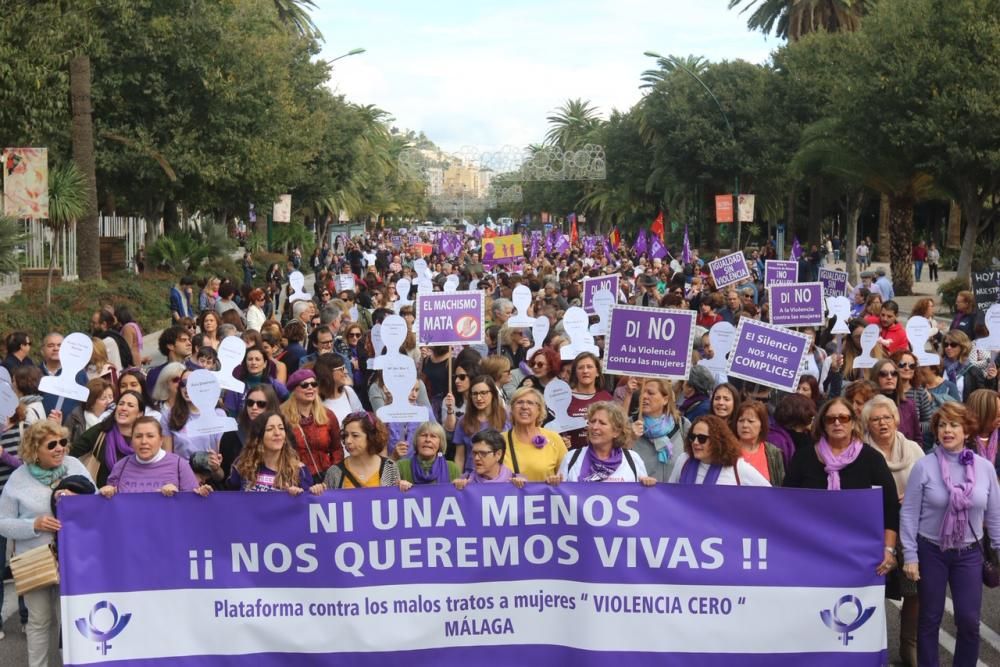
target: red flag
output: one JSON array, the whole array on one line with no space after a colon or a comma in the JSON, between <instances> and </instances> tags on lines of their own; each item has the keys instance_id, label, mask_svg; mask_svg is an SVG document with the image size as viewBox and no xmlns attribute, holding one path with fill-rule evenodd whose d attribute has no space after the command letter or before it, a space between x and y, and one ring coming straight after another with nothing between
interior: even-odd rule
<instances>
[{"instance_id":1,"label":"red flag","mask_svg":"<svg viewBox=\"0 0 1000 667\"><path fill-rule=\"evenodd\" d=\"M571 215L572 220L571 233L571 242L574 244L578 243L579 239L577 224L576 215Z\"/></svg>"},{"instance_id":2,"label":"red flag","mask_svg":"<svg viewBox=\"0 0 1000 667\"><path fill-rule=\"evenodd\" d=\"M664 214L661 210L650 227L650 232L659 236L661 242L665 242Z\"/></svg>"},{"instance_id":3,"label":"red flag","mask_svg":"<svg viewBox=\"0 0 1000 667\"><path fill-rule=\"evenodd\" d=\"M621 242L621 236L619 231L616 226L611 232L608 237L612 246L616 251L619 247Z\"/></svg>"}]
</instances>

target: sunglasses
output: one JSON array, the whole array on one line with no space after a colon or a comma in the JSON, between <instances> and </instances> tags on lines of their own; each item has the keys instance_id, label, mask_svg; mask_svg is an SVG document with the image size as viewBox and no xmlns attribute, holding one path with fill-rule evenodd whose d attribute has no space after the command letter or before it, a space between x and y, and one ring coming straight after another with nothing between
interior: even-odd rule
<instances>
[{"instance_id":1,"label":"sunglasses","mask_svg":"<svg viewBox=\"0 0 1000 667\"><path fill-rule=\"evenodd\" d=\"M45 445L47 450L52 451L58 446L60 446L64 448L68 446L68 438L62 438L62 439L50 441Z\"/></svg>"},{"instance_id":2,"label":"sunglasses","mask_svg":"<svg viewBox=\"0 0 1000 667\"><path fill-rule=\"evenodd\" d=\"M317 387L318 383L314 381L304 381L299 384L298 387L304 389L312 389Z\"/></svg>"},{"instance_id":3,"label":"sunglasses","mask_svg":"<svg viewBox=\"0 0 1000 667\"><path fill-rule=\"evenodd\" d=\"M363 335L362 334L358 332L351 332L353 333L348 333L347 336L349 338L359 338Z\"/></svg>"},{"instance_id":4,"label":"sunglasses","mask_svg":"<svg viewBox=\"0 0 1000 667\"><path fill-rule=\"evenodd\" d=\"M179 388L186 388L187 384L187 381L185 380L180 380L178 383Z\"/></svg>"},{"instance_id":5,"label":"sunglasses","mask_svg":"<svg viewBox=\"0 0 1000 667\"><path fill-rule=\"evenodd\" d=\"M266 400L260 400L246 399L245 405L250 408L259 408L263 409L267 407L268 403Z\"/></svg>"},{"instance_id":6,"label":"sunglasses","mask_svg":"<svg viewBox=\"0 0 1000 667\"><path fill-rule=\"evenodd\" d=\"M824 420L827 425L831 425L838 422L842 424L847 424L852 421L852 417L846 414L836 415L831 415L827 414L829 415L825 415Z\"/></svg>"},{"instance_id":7,"label":"sunglasses","mask_svg":"<svg viewBox=\"0 0 1000 667\"><path fill-rule=\"evenodd\" d=\"M898 364L899 369L904 369L908 370L917 368L917 362L902 362Z\"/></svg>"},{"instance_id":8,"label":"sunglasses","mask_svg":"<svg viewBox=\"0 0 1000 667\"><path fill-rule=\"evenodd\" d=\"M453 377L457 380L465 380L469 378L469 375L464 373L460 374L456 373Z\"/></svg>"},{"instance_id":9,"label":"sunglasses","mask_svg":"<svg viewBox=\"0 0 1000 667\"><path fill-rule=\"evenodd\" d=\"M696 434L692 432L688 432L687 439L689 443L697 442L700 444L707 444L710 440L710 435L706 434Z\"/></svg>"},{"instance_id":10,"label":"sunglasses","mask_svg":"<svg viewBox=\"0 0 1000 667\"><path fill-rule=\"evenodd\" d=\"M949 341L948 341L944 343L943 347L948 348L958 348L961 346L957 343Z\"/></svg>"},{"instance_id":11,"label":"sunglasses","mask_svg":"<svg viewBox=\"0 0 1000 667\"><path fill-rule=\"evenodd\" d=\"M533 368L540 368L545 367L546 363L542 361L536 361L531 364L532 369Z\"/></svg>"},{"instance_id":12,"label":"sunglasses","mask_svg":"<svg viewBox=\"0 0 1000 667\"><path fill-rule=\"evenodd\" d=\"M898 372L895 370L884 370L879 372L879 378L885 378L898 377Z\"/></svg>"}]
</instances>

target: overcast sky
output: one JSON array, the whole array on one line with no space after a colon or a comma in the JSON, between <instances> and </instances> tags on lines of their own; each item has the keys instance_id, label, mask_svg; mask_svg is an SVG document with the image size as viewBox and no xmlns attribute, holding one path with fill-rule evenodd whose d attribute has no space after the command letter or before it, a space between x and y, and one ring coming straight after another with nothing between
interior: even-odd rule
<instances>
[{"instance_id":1,"label":"overcast sky","mask_svg":"<svg viewBox=\"0 0 1000 667\"><path fill-rule=\"evenodd\" d=\"M547 128L546 116L571 97L588 99L606 115L612 108L627 109L639 99L639 75L655 63L642 52L651 50L664 55L701 55L713 61L739 59L762 63L781 41L746 30L745 17L726 8L729 0L431 0L424 2L401 0L317 0L313 18L325 37L323 57L329 60L359 46L368 51L336 62L330 85L354 103L377 105L394 115L398 127L423 131L439 145L453 152L466 145L486 149L507 145L521 146L542 141Z\"/></svg>"}]
</instances>

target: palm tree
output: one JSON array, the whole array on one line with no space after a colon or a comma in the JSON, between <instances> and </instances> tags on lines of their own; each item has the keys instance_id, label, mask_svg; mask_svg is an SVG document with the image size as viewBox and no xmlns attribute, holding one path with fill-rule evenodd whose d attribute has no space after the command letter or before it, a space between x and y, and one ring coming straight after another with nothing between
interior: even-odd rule
<instances>
[{"instance_id":1,"label":"palm tree","mask_svg":"<svg viewBox=\"0 0 1000 667\"><path fill-rule=\"evenodd\" d=\"M858 30L862 17L875 5L876 0L729 0L729 9L744 5L741 14L753 10L748 19L747 25L750 29L759 30L767 34L774 32L778 37L794 42L807 34L820 31L833 32L850 32Z\"/></svg>"},{"instance_id":2,"label":"palm tree","mask_svg":"<svg viewBox=\"0 0 1000 667\"><path fill-rule=\"evenodd\" d=\"M567 150L575 148L580 144L585 142L586 136L600 125L601 121L597 108L593 107L589 101L579 98L568 100L551 115L546 118L551 126L545 137L546 143Z\"/></svg>"},{"instance_id":3,"label":"palm tree","mask_svg":"<svg viewBox=\"0 0 1000 667\"><path fill-rule=\"evenodd\" d=\"M314 0L274 0L274 6L277 12L279 22L290 27L301 36L312 39L323 40L322 35L315 25L309 13L309 9L316 9Z\"/></svg>"},{"instance_id":4,"label":"palm tree","mask_svg":"<svg viewBox=\"0 0 1000 667\"><path fill-rule=\"evenodd\" d=\"M53 240L50 250L50 261L47 279L46 298L46 305L51 305L51 285L57 257L57 253L63 233L70 223L79 219L88 212L88 184L84 175L73 161L52 169L49 174L49 218L47 224L53 231Z\"/></svg>"},{"instance_id":5,"label":"palm tree","mask_svg":"<svg viewBox=\"0 0 1000 667\"><path fill-rule=\"evenodd\" d=\"M707 70L710 63L704 57L691 55L683 57L671 55L664 57L652 52L645 52L646 56L656 57L657 69L645 70L640 77L643 82L639 89L649 89L664 81L668 75L679 69L686 70L700 76Z\"/></svg>"}]
</instances>

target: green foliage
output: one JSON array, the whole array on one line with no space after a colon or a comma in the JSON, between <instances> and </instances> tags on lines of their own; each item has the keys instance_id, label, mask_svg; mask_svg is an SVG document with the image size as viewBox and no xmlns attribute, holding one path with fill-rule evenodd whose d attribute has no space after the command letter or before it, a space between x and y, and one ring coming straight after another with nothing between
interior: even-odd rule
<instances>
[{"instance_id":1,"label":"green foliage","mask_svg":"<svg viewBox=\"0 0 1000 667\"><path fill-rule=\"evenodd\" d=\"M260 252L266 250L267 240L265 234L255 232L248 235L245 241L245 248L250 252L255 254Z\"/></svg>"},{"instance_id":2,"label":"green foliage","mask_svg":"<svg viewBox=\"0 0 1000 667\"><path fill-rule=\"evenodd\" d=\"M74 162L67 162L49 170L49 216L48 223L52 228L63 229L70 222L83 216L87 209L87 188L84 176Z\"/></svg>"},{"instance_id":3,"label":"green foliage","mask_svg":"<svg viewBox=\"0 0 1000 667\"><path fill-rule=\"evenodd\" d=\"M52 304L47 306L40 302L38 294L19 292L8 301L0 304L0 332L25 330L40 342L49 331L72 332L90 330L90 317L100 305L126 303L144 331L154 331L169 325L168 292L177 276L147 271L138 280L134 274L120 272L112 275L105 281L65 282L52 286Z\"/></svg>"},{"instance_id":4,"label":"green foliage","mask_svg":"<svg viewBox=\"0 0 1000 667\"><path fill-rule=\"evenodd\" d=\"M224 226L208 224L203 232L191 231L184 231L160 237L147 251L147 258L152 266L177 274L187 273L196 271L206 262L228 257L236 247L236 242L228 237Z\"/></svg>"},{"instance_id":5,"label":"green foliage","mask_svg":"<svg viewBox=\"0 0 1000 667\"><path fill-rule=\"evenodd\" d=\"M316 238L314 233L306 228L301 221L296 220L288 224L273 224L272 229L272 242L275 249L283 249L286 253L295 247L299 247L304 257L312 253L316 244Z\"/></svg>"},{"instance_id":6,"label":"green foliage","mask_svg":"<svg viewBox=\"0 0 1000 667\"><path fill-rule=\"evenodd\" d=\"M960 291L971 289L969 280L962 277L957 277L943 283L939 286L937 291L941 298L941 302L949 308L954 314L957 295Z\"/></svg>"},{"instance_id":7,"label":"green foliage","mask_svg":"<svg viewBox=\"0 0 1000 667\"><path fill-rule=\"evenodd\" d=\"M0 215L0 273L11 273L17 271L20 266L20 254L23 249L22 245L26 240L20 222L11 217Z\"/></svg>"}]
</instances>

